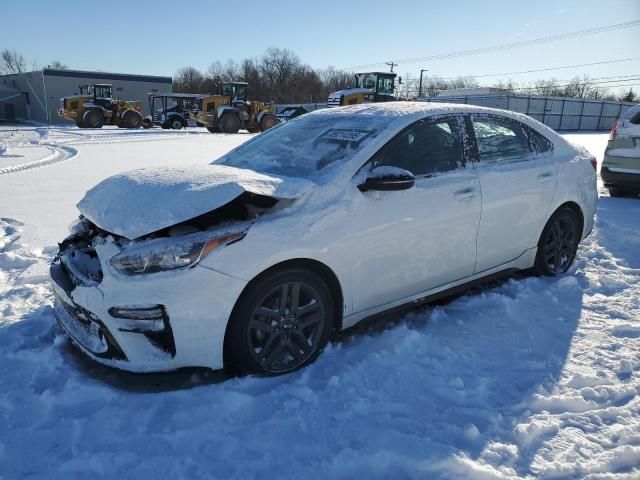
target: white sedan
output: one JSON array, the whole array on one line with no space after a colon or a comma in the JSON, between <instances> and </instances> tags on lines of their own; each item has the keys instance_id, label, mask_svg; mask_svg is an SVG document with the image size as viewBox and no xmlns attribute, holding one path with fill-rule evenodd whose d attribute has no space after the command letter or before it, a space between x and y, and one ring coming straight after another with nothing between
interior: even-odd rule
<instances>
[{"instance_id":1,"label":"white sedan","mask_svg":"<svg viewBox=\"0 0 640 480\"><path fill-rule=\"evenodd\" d=\"M51 267L56 319L80 349L99 362L130 371L164 371L186 366L227 367L238 373L281 374L312 362L335 333L377 313L431 299L516 270L530 269L543 276L566 272L573 261L580 241L591 232L597 199L595 159L532 118L506 111L457 105L398 102L354 106L314 112L280 125L254 138L207 166L142 169L117 175L98 184L79 202L80 219L74 223Z\"/></svg>"}]
</instances>

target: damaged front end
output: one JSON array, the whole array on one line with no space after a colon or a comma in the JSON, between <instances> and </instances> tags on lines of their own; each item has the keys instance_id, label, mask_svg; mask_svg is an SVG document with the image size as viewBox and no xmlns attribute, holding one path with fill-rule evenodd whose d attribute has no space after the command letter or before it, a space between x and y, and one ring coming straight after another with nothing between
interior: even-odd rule
<instances>
[{"instance_id":1,"label":"damaged front end","mask_svg":"<svg viewBox=\"0 0 640 480\"><path fill-rule=\"evenodd\" d=\"M136 289L138 285L133 279L154 279L159 272L191 269L211 253L242 240L255 220L267 211L271 211L281 201L270 197L245 192L234 200L210 212L135 239L129 239L106 231L82 216L70 228L70 234L59 246L59 251L51 265L50 272L56 299L55 312L58 323L81 348L95 358L115 365L129 361L128 351L133 348L137 355L160 361L170 360L176 353L170 309L162 301L162 291L156 294L140 293L140 302L121 304L111 290L112 285L130 285L131 289Z\"/></svg>"},{"instance_id":2,"label":"damaged front end","mask_svg":"<svg viewBox=\"0 0 640 480\"><path fill-rule=\"evenodd\" d=\"M96 315L72 300L75 290L85 288L98 288L103 279L103 271L96 249L96 245L105 241L108 234L81 218L70 227L71 234L59 245L60 248L50 267L50 274L55 298L54 311L58 323L76 343L98 358L117 360L126 360L126 356L102 320Z\"/></svg>"}]
</instances>

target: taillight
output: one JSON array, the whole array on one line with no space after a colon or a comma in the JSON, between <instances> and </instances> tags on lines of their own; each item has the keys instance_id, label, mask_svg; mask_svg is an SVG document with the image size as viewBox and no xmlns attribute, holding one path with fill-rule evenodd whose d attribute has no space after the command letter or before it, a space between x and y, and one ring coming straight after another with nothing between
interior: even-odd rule
<instances>
[{"instance_id":1,"label":"taillight","mask_svg":"<svg viewBox=\"0 0 640 480\"><path fill-rule=\"evenodd\" d=\"M597 172L597 161L594 157L591 161L591 164L595 171Z\"/></svg>"},{"instance_id":2,"label":"taillight","mask_svg":"<svg viewBox=\"0 0 640 480\"><path fill-rule=\"evenodd\" d=\"M619 124L618 120L616 120L613 125L610 132L609 140L611 141L615 139L616 138L616 134Z\"/></svg>"}]
</instances>

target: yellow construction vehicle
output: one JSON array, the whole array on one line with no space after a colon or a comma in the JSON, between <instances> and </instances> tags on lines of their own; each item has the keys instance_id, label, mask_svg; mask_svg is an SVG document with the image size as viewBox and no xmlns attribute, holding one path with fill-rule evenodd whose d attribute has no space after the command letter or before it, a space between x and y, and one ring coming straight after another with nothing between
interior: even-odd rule
<instances>
[{"instance_id":1,"label":"yellow construction vehicle","mask_svg":"<svg viewBox=\"0 0 640 480\"><path fill-rule=\"evenodd\" d=\"M193 116L198 126L205 126L209 132L236 133L241 129L245 129L252 133L266 130L276 125L277 121L275 114L275 102L268 103L248 100L248 82L225 82L222 87L222 95L212 95L201 98L195 102Z\"/></svg>"},{"instance_id":2,"label":"yellow construction vehicle","mask_svg":"<svg viewBox=\"0 0 640 480\"><path fill-rule=\"evenodd\" d=\"M100 128L104 125L116 125L122 128L140 128L143 119L140 111L142 107L142 101L126 101L112 98L112 85L108 84L79 85L80 94L61 98L58 113L63 118L74 121L79 128Z\"/></svg>"},{"instance_id":3,"label":"yellow construction vehicle","mask_svg":"<svg viewBox=\"0 0 640 480\"><path fill-rule=\"evenodd\" d=\"M396 73L384 72L355 73L356 86L335 92L329 95L327 103L328 107L333 107L351 105L365 103L392 101L396 100L394 95L395 85Z\"/></svg>"}]
</instances>

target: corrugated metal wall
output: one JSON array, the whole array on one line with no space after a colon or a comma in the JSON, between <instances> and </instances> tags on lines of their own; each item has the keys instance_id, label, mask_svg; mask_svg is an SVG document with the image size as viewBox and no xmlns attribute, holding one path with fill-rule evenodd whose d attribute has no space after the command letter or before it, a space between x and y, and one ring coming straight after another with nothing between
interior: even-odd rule
<instances>
[{"instance_id":1,"label":"corrugated metal wall","mask_svg":"<svg viewBox=\"0 0 640 480\"><path fill-rule=\"evenodd\" d=\"M485 95L422 97L418 101L445 103L459 103L498 108L526 114L556 130L609 130L616 119L635 104L627 102L592 100L573 98L500 94Z\"/></svg>"}]
</instances>

